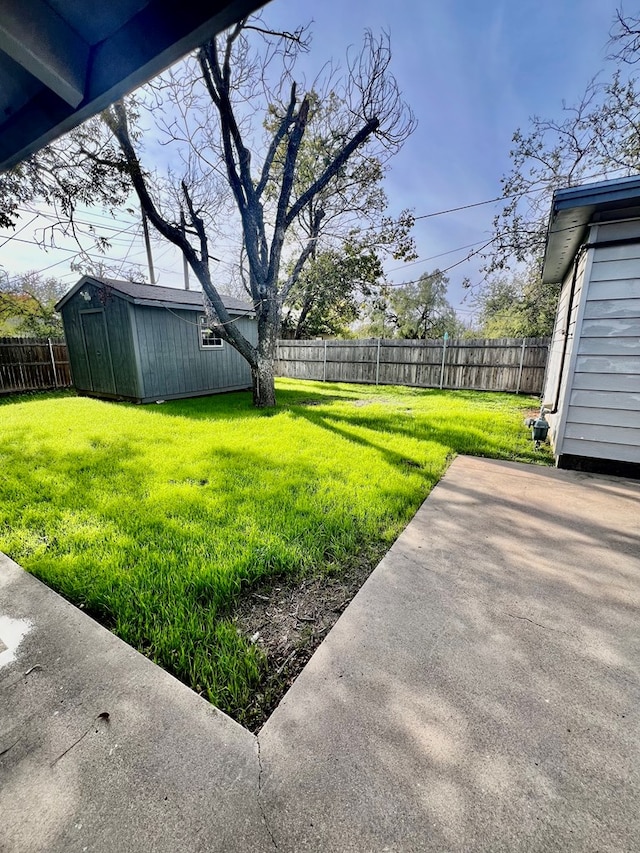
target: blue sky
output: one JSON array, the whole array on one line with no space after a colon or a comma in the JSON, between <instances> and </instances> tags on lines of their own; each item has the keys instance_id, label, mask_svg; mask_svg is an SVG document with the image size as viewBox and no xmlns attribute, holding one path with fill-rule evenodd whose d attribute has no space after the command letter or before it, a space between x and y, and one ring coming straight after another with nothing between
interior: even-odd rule
<instances>
[{"instance_id":1,"label":"blue sky","mask_svg":"<svg viewBox=\"0 0 640 853\"><path fill-rule=\"evenodd\" d=\"M347 45L360 43L364 27L387 30L391 34L394 73L419 122L417 130L394 159L385 184L393 212L409 206L419 215L500 196L500 177L510 168L509 153L512 134L517 127L527 127L530 115L559 116L563 99L569 104L580 97L589 79L606 67L607 41L617 4L614 0L518 0L491 2L476 0L413 0L353 2L298 0L274 0L265 11L268 21L289 26L294 6L299 21L314 20L311 55L344 56ZM421 258L475 242L490 234L492 218L499 208L498 204L417 222L415 232ZM466 255L464 251L393 272L394 280L411 279L437 265L445 266ZM459 285L465 274L477 279L477 263L470 262L451 271L450 298L459 307L464 292Z\"/></svg>"},{"instance_id":2,"label":"blue sky","mask_svg":"<svg viewBox=\"0 0 640 853\"><path fill-rule=\"evenodd\" d=\"M288 29L313 20L311 53L305 59L310 73L329 58L343 60L348 45L359 46L365 27L390 32L393 52L393 71L418 120L418 128L392 162L386 182L391 214L409 206L418 216L499 196L501 176L508 170L511 135L518 126L526 128L530 115L559 116L563 100L571 103L580 97L588 80L608 65L606 61L608 35L618 0L486 0L322 0L274 0L264 9L267 22ZM488 238L497 204L429 219L416 224L415 234L421 259ZM0 263L10 274L59 262L50 273L60 275L71 284L75 280L63 253L44 252L16 240L1 245L10 232L0 232ZM444 267L467 254L463 251L394 271L389 276L396 281L409 280L437 266ZM477 262L468 262L451 271L450 300L468 315L460 283L465 274L477 278ZM181 286L181 263L167 251L162 261L161 284ZM110 255L122 257L129 248L129 259L142 262L142 246L130 244L126 234L115 241ZM28 229L19 236L29 239Z\"/></svg>"}]
</instances>

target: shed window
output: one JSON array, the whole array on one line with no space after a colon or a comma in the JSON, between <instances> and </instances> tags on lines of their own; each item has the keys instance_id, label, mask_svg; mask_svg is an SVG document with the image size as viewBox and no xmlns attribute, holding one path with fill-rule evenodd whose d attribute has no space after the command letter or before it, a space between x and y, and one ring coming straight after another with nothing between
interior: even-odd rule
<instances>
[{"instance_id":1,"label":"shed window","mask_svg":"<svg viewBox=\"0 0 640 853\"><path fill-rule=\"evenodd\" d=\"M200 326L199 330L200 334L200 343L201 347L206 349L221 348L223 347L223 339L216 335L206 324L206 317L200 317Z\"/></svg>"}]
</instances>

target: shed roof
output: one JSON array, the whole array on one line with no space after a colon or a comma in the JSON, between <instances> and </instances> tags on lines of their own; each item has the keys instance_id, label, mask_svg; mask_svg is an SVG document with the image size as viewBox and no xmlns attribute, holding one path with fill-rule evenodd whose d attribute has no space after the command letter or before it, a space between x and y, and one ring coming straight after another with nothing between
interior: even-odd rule
<instances>
[{"instance_id":1,"label":"shed roof","mask_svg":"<svg viewBox=\"0 0 640 853\"><path fill-rule=\"evenodd\" d=\"M84 276L55 306L58 311L87 283L92 283L109 288L119 294L123 298L135 304L148 305L158 307L167 307L198 311L203 311L203 293L199 291L190 291L128 281L123 281L91 276ZM240 315L254 314L254 310L251 304L230 296L221 294L224 305L231 314Z\"/></svg>"},{"instance_id":2,"label":"shed roof","mask_svg":"<svg viewBox=\"0 0 640 853\"><path fill-rule=\"evenodd\" d=\"M579 247L583 241L588 227L593 222L627 217L640 210L640 176L632 176L560 189L554 193L548 229L542 278L543 283L555 283L563 280Z\"/></svg>"}]
</instances>

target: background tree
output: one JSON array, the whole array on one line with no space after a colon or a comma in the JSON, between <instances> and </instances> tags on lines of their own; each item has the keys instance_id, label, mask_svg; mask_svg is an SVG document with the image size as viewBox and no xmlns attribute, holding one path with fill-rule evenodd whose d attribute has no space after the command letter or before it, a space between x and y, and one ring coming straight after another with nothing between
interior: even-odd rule
<instances>
[{"instance_id":1,"label":"background tree","mask_svg":"<svg viewBox=\"0 0 640 853\"><path fill-rule=\"evenodd\" d=\"M496 273L489 277L483 289L475 295L472 304L477 313L476 330L479 336L489 338L514 337L539 337L550 336L553 331L557 302L561 284L541 285L538 264L530 264L526 271L506 272Z\"/></svg>"},{"instance_id":2,"label":"background tree","mask_svg":"<svg viewBox=\"0 0 640 853\"><path fill-rule=\"evenodd\" d=\"M441 337L445 331L453 336L458 330L458 322L454 311L446 297L449 280L446 275L439 270L433 272L421 274L419 281L406 283L398 286L388 284L382 287L371 303L366 333L378 337L393 337L411 339L431 339Z\"/></svg>"},{"instance_id":3,"label":"background tree","mask_svg":"<svg viewBox=\"0 0 640 853\"><path fill-rule=\"evenodd\" d=\"M180 249L203 288L213 329L244 356L252 370L254 403L259 406L275 405L274 375L277 337L280 331L284 303L315 250L326 215L325 204L314 204L334 187L355 153L364 150L382 163L401 146L415 125L389 70L391 55L388 39L367 33L362 51L348 60L346 74L340 79L332 78L326 90L336 98L326 127L332 138L318 170L304 180L299 170L302 148L314 115L314 106L324 98L316 86L302 91L292 77L298 52L306 47L303 30L288 34L271 32L260 18L242 22L198 51L196 68L187 62L184 72L174 73L154 88L154 97L168 99L174 110L174 118L164 123L169 142L179 145L181 174L170 175L164 186L143 169L136 138L123 103L105 112L104 119L117 140L142 207L155 229ZM211 273L211 243L217 232L207 205L214 186L222 192L220 174L228 185L239 219L246 262L247 282L257 319L258 341L256 346L238 331L227 311ZM262 134L255 122L261 116ZM285 265L289 274L280 277Z\"/></svg>"},{"instance_id":4,"label":"background tree","mask_svg":"<svg viewBox=\"0 0 640 853\"><path fill-rule=\"evenodd\" d=\"M598 180L634 174L640 171L640 139L638 132L640 117L640 99L633 78L624 82L618 72L607 84L590 81L581 102L574 106L564 106L562 117L558 120L533 117L528 134L517 129L513 137L514 146L510 152L512 169L502 180L503 194L508 201L495 219L491 253L488 257L487 268L489 272L534 260L541 263L544 250L549 213L554 191L560 188L574 186L590 180Z\"/></svg>"},{"instance_id":5,"label":"background tree","mask_svg":"<svg viewBox=\"0 0 640 853\"><path fill-rule=\"evenodd\" d=\"M63 337L63 330L61 318L54 310L54 306L67 289L65 285L53 277L45 278L35 270L12 277L2 270L0 276L0 335L43 337Z\"/></svg>"},{"instance_id":6,"label":"background tree","mask_svg":"<svg viewBox=\"0 0 640 853\"><path fill-rule=\"evenodd\" d=\"M382 275L382 266L376 253L365 249L356 244L348 242L342 248L325 250L315 254L308 262L290 291L286 302L282 328L283 336L298 339L311 338L325 335L336 336L346 335L350 326L360 315L363 299L372 293L372 287Z\"/></svg>"}]
</instances>

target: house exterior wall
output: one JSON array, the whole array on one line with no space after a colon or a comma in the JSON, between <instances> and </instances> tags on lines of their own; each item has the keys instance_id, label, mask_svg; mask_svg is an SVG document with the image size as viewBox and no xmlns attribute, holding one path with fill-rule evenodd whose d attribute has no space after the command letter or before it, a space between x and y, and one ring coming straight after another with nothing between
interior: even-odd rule
<instances>
[{"instance_id":1,"label":"house exterior wall","mask_svg":"<svg viewBox=\"0 0 640 853\"><path fill-rule=\"evenodd\" d=\"M582 252L576 265L572 264L562 286L549 353L543 396L543 405L547 411L546 417L550 425L550 439L557 456L561 442L560 426L562 411L562 402L566 394L569 381L569 368L574 350L579 306L583 289L588 252Z\"/></svg>"},{"instance_id":2,"label":"house exterior wall","mask_svg":"<svg viewBox=\"0 0 640 853\"><path fill-rule=\"evenodd\" d=\"M70 361L73 384L79 392L138 398L139 392L131 327L126 302L103 288L88 282L61 308ZM109 351L102 356L112 365L108 376L106 370L100 375L92 375L91 366L95 354L92 350L96 343L87 332L87 324L82 318L89 314L94 318L102 317ZM91 297L87 300L80 296L83 292Z\"/></svg>"},{"instance_id":3,"label":"house exterior wall","mask_svg":"<svg viewBox=\"0 0 640 853\"><path fill-rule=\"evenodd\" d=\"M574 356L570 381L565 392L566 415L558 453L634 463L640 463L640 219L593 226L590 240L598 243L615 240L637 238L637 242L622 245L596 247L593 251L593 261L585 288L578 344Z\"/></svg>"},{"instance_id":4,"label":"house exterior wall","mask_svg":"<svg viewBox=\"0 0 640 853\"><path fill-rule=\"evenodd\" d=\"M194 311L137 305L134 308L134 326L142 383L140 398L143 402L212 393L251 386L251 375L249 366L236 350L226 343L220 348L204 349L200 347L199 318L204 315ZM239 329L250 341L255 342L257 333L255 320L242 317L236 320Z\"/></svg>"}]
</instances>

